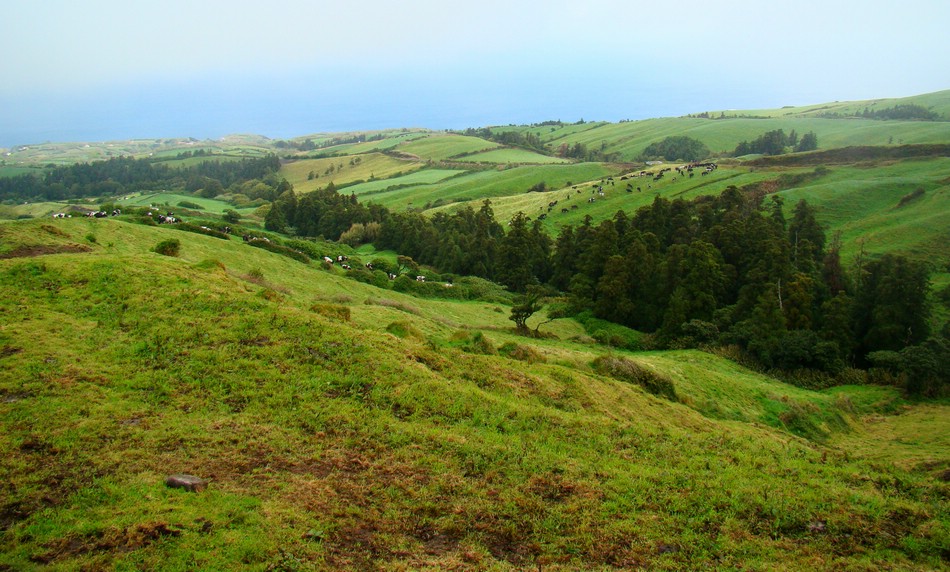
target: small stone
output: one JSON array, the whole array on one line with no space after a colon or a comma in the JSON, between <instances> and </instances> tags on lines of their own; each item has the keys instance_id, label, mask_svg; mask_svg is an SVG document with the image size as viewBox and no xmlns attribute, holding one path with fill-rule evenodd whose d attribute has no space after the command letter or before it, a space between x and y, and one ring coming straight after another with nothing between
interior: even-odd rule
<instances>
[{"instance_id":1,"label":"small stone","mask_svg":"<svg viewBox=\"0 0 950 572\"><path fill-rule=\"evenodd\" d=\"M184 474L175 474L167 477L165 481L166 486L174 488L181 488L191 492L199 492L205 489L207 485L206 481L196 476Z\"/></svg>"}]
</instances>

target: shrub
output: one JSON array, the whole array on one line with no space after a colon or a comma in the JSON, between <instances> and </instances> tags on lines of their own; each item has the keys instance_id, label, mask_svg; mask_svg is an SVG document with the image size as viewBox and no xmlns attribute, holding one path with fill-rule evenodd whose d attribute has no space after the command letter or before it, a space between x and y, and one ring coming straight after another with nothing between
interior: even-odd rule
<instances>
[{"instance_id":1,"label":"shrub","mask_svg":"<svg viewBox=\"0 0 950 572\"><path fill-rule=\"evenodd\" d=\"M200 234L226 240L230 240L230 236L223 232L211 228L182 222L174 226L178 230Z\"/></svg>"},{"instance_id":2,"label":"shrub","mask_svg":"<svg viewBox=\"0 0 950 572\"><path fill-rule=\"evenodd\" d=\"M911 202L924 196L926 191L921 187L917 187L914 191L903 196L898 203L897 208L900 208Z\"/></svg>"},{"instance_id":3,"label":"shrub","mask_svg":"<svg viewBox=\"0 0 950 572\"><path fill-rule=\"evenodd\" d=\"M285 256L306 264L311 259L305 254L297 250L265 240L251 240L245 244L262 249L281 255Z\"/></svg>"},{"instance_id":4,"label":"shrub","mask_svg":"<svg viewBox=\"0 0 950 572\"><path fill-rule=\"evenodd\" d=\"M153 248L153 251L159 254L167 256L178 256L180 249L180 241L177 239L168 239L160 242Z\"/></svg>"},{"instance_id":5,"label":"shrub","mask_svg":"<svg viewBox=\"0 0 950 572\"><path fill-rule=\"evenodd\" d=\"M461 330L452 335L450 341L464 352L486 355L494 355L498 353L491 342L481 331L471 332Z\"/></svg>"},{"instance_id":6,"label":"shrub","mask_svg":"<svg viewBox=\"0 0 950 572\"><path fill-rule=\"evenodd\" d=\"M310 306L311 311L336 321L347 322L351 320L351 313L349 308L341 305L320 303L316 303Z\"/></svg>"},{"instance_id":7,"label":"shrub","mask_svg":"<svg viewBox=\"0 0 950 572\"><path fill-rule=\"evenodd\" d=\"M678 401L673 381L669 378L644 367L633 361L625 358L612 356L601 356L594 360L591 365L595 371L621 381L637 384L653 395L664 397L673 401Z\"/></svg>"},{"instance_id":8,"label":"shrub","mask_svg":"<svg viewBox=\"0 0 950 572\"><path fill-rule=\"evenodd\" d=\"M507 342L498 348L498 353L509 358L530 363L543 363L547 360L535 347L518 344L513 342Z\"/></svg>"},{"instance_id":9,"label":"shrub","mask_svg":"<svg viewBox=\"0 0 950 572\"><path fill-rule=\"evenodd\" d=\"M375 305L389 307L408 313L415 315L422 315L419 309L409 304L387 299L367 298L364 303L368 305Z\"/></svg>"},{"instance_id":10,"label":"shrub","mask_svg":"<svg viewBox=\"0 0 950 572\"><path fill-rule=\"evenodd\" d=\"M410 323L406 321L398 321L390 323L386 328L386 331L400 338L412 338L421 339L423 336L421 332Z\"/></svg>"}]
</instances>

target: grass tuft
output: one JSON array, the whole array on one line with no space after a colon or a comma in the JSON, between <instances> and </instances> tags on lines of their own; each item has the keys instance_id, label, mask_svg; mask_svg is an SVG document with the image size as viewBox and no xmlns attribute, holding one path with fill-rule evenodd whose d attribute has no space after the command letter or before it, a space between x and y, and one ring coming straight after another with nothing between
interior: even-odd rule
<instances>
[{"instance_id":1,"label":"grass tuft","mask_svg":"<svg viewBox=\"0 0 950 572\"><path fill-rule=\"evenodd\" d=\"M673 401L678 401L678 399L673 382L670 378L641 365L634 361L626 358L609 355L597 357L591 364L594 370L603 375L638 385L653 395L664 397Z\"/></svg>"}]
</instances>

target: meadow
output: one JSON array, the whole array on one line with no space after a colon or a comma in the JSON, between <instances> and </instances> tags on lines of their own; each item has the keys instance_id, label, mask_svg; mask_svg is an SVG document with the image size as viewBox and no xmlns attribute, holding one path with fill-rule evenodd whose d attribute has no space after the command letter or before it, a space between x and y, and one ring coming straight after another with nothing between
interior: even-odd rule
<instances>
[{"instance_id":1,"label":"meadow","mask_svg":"<svg viewBox=\"0 0 950 572\"><path fill-rule=\"evenodd\" d=\"M410 206L423 210L453 203L471 202L479 205L486 199L524 194L541 182L550 188L560 188L576 182L598 179L618 173L620 168L614 165L595 163L576 163L563 165L537 165L508 167L500 166L492 169L474 170L466 174L452 177L437 183L383 191L367 196L366 200L394 209L403 209Z\"/></svg>"},{"instance_id":2,"label":"meadow","mask_svg":"<svg viewBox=\"0 0 950 572\"><path fill-rule=\"evenodd\" d=\"M290 182L298 193L304 193L328 186L331 182L336 186L379 179L386 179L414 171L423 167L424 163L398 159L379 153L369 153L360 155L298 160L284 163L279 174ZM313 179L309 177L313 172Z\"/></svg>"},{"instance_id":3,"label":"meadow","mask_svg":"<svg viewBox=\"0 0 950 572\"><path fill-rule=\"evenodd\" d=\"M946 403L907 403L891 387L849 386L818 392L795 388L716 356L696 351L633 353L598 345L571 319L544 324L540 340L515 335L504 302L424 299L348 280L340 269L304 264L241 243L114 219L13 221L0 227L0 311L7 317L0 333L2 524L0 565L11 568L226 569L612 569L940 569L950 535L946 482L940 480L949 458ZM595 366L604 356L637 364L671 379L676 398L659 397ZM207 489L195 494L164 486L165 476L181 471L208 479ZM178 257L151 252L156 242L179 239Z\"/></svg>"},{"instance_id":4,"label":"meadow","mask_svg":"<svg viewBox=\"0 0 950 572\"><path fill-rule=\"evenodd\" d=\"M457 159L462 162L488 163L519 164L540 164L565 163L569 161L557 157L553 157L522 149L514 148L507 148L481 152Z\"/></svg>"}]
</instances>

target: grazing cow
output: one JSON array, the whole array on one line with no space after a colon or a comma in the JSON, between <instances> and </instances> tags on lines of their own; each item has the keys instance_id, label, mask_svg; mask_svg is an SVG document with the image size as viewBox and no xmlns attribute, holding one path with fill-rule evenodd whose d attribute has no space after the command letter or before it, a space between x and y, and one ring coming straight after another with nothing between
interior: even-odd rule
<instances>
[{"instance_id":1,"label":"grazing cow","mask_svg":"<svg viewBox=\"0 0 950 572\"><path fill-rule=\"evenodd\" d=\"M333 259L327 256L324 256L323 258L324 262L325 262L331 265L334 263Z\"/></svg>"},{"instance_id":2,"label":"grazing cow","mask_svg":"<svg viewBox=\"0 0 950 572\"><path fill-rule=\"evenodd\" d=\"M568 213L569 211L569 209L567 208L562 208L561 211L561 213Z\"/></svg>"},{"instance_id":3,"label":"grazing cow","mask_svg":"<svg viewBox=\"0 0 950 572\"><path fill-rule=\"evenodd\" d=\"M373 270L374 268L372 263L371 262L367 262L366 264L365 262L365 267L370 270Z\"/></svg>"},{"instance_id":4,"label":"grazing cow","mask_svg":"<svg viewBox=\"0 0 950 572\"><path fill-rule=\"evenodd\" d=\"M423 284L426 280L426 277L423 275L419 275L417 276L416 277L416 281L419 282L423 282Z\"/></svg>"}]
</instances>

